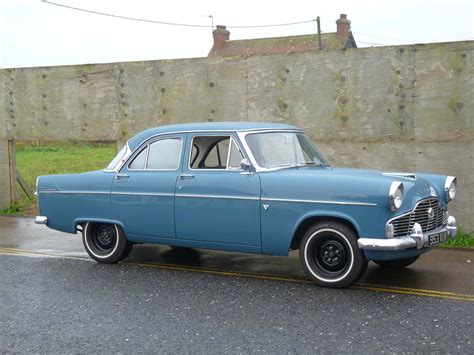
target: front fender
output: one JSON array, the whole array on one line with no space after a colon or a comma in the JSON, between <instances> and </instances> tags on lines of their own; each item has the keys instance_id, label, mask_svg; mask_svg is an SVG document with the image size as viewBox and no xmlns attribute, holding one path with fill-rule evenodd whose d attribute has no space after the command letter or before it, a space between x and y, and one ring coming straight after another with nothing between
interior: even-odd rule
<instances>
[{"instance_id":1,"label":"front fender","mask_svg":"<svg viewBox=\"0 0 474 355\"><path fill-rule=\"evenodd\" d=\"M293 231L293 237L297 233L298 229L309 219L316 218L322 219L326 218L331 219L338 219L343 220L349 223L353 226L356 231L358 236L362 235L361 234L361 230L357 222L349 215L345 213L338 211L325 210L321 211L311 211L303 215L298 221Z\"/></svg>"},{"instance_id":2,"label":"front fender","mask_svg":"<svg viewBox=\"0 0 474 355\"><path fill-rule=\"evenodd\" d=\"M273 201L267 210L262 209L261 214L262 251L264 254L277 255L288 255L293 238L301 225L309 218L334 218L343 220L352 225L360 237L383 236L384 230L384 225L377 221L379 219L374 217L374 206L336 205L330 205L314 204L301 202Z\"/></svg>"}]
</instances>

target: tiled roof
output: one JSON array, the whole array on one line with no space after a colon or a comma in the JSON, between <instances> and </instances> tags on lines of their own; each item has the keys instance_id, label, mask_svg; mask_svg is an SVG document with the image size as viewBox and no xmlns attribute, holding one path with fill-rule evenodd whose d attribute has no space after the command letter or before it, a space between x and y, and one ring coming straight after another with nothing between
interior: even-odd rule
<instances>
[{"instance_id":1,"label":"tiled roof","mask_svg":"<svg viewBox=\"0 0 474 355\"><path fill-rule=\"evenodd\" d=\"M208 56L213 57L246 56L269 54L318 51L319 49L318 34L303 35L280 37L264 38L237 40L229 40L225 41L223 48L219 49L212 48ZM325 33L321 35L322 49L326 50L347 48L356 47L352 34L350 33L348 40L344 43L335 33Z\"/></svg>"}]
</instances>

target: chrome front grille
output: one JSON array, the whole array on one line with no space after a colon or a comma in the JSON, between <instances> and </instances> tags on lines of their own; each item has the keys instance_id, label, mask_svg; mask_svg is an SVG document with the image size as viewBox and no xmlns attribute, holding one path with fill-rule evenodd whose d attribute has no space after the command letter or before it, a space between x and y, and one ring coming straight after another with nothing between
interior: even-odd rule
<instances>
[{"instance_id":1,"label":"chrome front grille","mask_svg":"<svg viewBox=\"0 0 474 355\"><path fill-rule=\"evenodd\" d=\"M402 237L410 234L412 228L415 223L419 223L421 225L423 232L430 231L442 226L443 224L443 210L438 199L434 198L431 198L420 201L412 212L393 219L390 223L392 223L394 227L394 237ZM428 210L432 207L433 217L429 218Z\"/></svg>"}]
</instances>

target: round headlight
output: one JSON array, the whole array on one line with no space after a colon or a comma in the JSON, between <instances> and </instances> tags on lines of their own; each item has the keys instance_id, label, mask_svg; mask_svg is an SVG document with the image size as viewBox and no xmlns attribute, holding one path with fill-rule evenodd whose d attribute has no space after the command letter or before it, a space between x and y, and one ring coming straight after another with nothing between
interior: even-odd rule
<instances>
[{"instance_id":1,"label":"round headlight","mask_svg":"<svg viewBox=\"0 0 474 355\"><path fill-rule=\"evenodd\" d=\"M404 194L404 187L403 183L397 181L393 181L390 187L389 194L390 207L392 211L394 211L402 206Z\"/></svg>"},{"instance_id":2,"label":"round headlight","mask_svg":"<svg viewBox=\"0 0 474 355\"><path fill-rule=\"evenodd\" d=\"M445 189L447 202L448 202L454 199L456 195L456 185L457 181L456 177L450 176L449 175L446 179L445 184Z\"/></svg>"}]
</instances>

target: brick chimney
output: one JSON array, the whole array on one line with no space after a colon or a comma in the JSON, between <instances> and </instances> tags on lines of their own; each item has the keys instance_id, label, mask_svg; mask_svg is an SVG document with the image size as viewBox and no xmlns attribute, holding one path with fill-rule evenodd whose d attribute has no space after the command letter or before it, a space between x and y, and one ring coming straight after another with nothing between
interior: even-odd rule
<instances>
[{"instance_id":1,"label":"brick chimney","mask_svg":"<svg viewBox=\"0 0 474 355\"><path fill-rule=\"evenodd\" d=\"M215 31L214 29L213 34L214 42L213 49L222 49L226 41L229 40L230 36L230 32L226 29L226 26L221 25L217 25Z\"/></svg>"},{"instance_id":2,"label":"brick chimney","mask_svg":"<svg viewBox=\"0 0 474 355\"><path fill-rule=\"evenodd\" d=\"M336 33L339 39L344 43L345 43L348 37L350 30L351 21L347 19L347 15L345 14L340 14L340 18L336 21L337 27L337 33Z\"/></svg>"}]
</instances>

